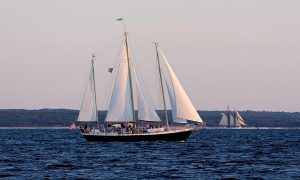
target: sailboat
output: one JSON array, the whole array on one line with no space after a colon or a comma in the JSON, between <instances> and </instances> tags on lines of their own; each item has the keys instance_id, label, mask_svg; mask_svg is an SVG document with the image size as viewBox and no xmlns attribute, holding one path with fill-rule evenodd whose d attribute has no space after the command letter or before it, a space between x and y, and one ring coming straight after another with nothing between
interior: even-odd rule
<instances>
[{"instance_id":1,"label":"sailboat","mask_svg":"<svg viewBox=\"0 0 300 180\"><path fill-rule=\"evenodd\" d=\"M165 55L160 48L157 43L154 43L157 63L157 72L159 75L159 83L164 109L165 125L157 113L149 95L145 89L145 86L142 86L136 71L129 52L128 35L124 27L124 34L122 44L121 57L118 66L118 70L114 70L115 76L112 91L106 117L105 122L101 124L98 117L94 69L94 55L92 58L91 67L89 72L88 81L85 86L85 89L77 122L96 122L96 128L81 127L81 135L88 141L185 141L196 128L197 126L191 125L187 122L192 122L198 125L203 123L202 119L199 115L175 74ZM170 120L168 116L167 103L168 99L172 112L172 119ZM159 124L159 127L151 127L151 123ZM162 64L164 64L165 69L162 68ZM112 68L108 71L112 72ZM147 128L145 124L149 126Z\"/></svg>"},{"instance_id":2,"label":"sailboat","mask_svg":"<svg viewBox=\"0 0 300 180\"><path fill-rule=\"evenodd\" d=\"M220 122L219 121L219 126L223 127L232 128L240 128L245 127L247 126L244 120L241 116L237 110L235 110L233 114L233 115L229 113L225 114L226 113L221 113L221 117L222 115Z\"/></svg>"}]
</instances>

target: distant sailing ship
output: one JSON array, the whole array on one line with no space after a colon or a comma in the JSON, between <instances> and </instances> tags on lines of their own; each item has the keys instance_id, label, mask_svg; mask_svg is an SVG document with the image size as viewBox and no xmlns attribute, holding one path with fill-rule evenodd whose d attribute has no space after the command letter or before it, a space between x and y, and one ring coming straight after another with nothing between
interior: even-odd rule
<instances>
[{"instance_id":1,"label":"distant sailing ship","mask_svg":"<svg viewBox=\"0 0 300 180\"><path fill-rule=\"evenodd\" d=\"M154 43L156 52L157 71L153 73L159 73L159 83L164 109L165 124L161 125L161 120L158 115L147 91L144 86L141 85L139 77L135 70L134 64L131 59L129 51L128 36L124 26L124 33L123 46L119 63L117 70L109 67L109 72L116 73L116 75L105 122L105 124L100 124L97 107L94 71L94 61L95 56L92 57L91 68L90 68L88 81L86 84L79 115L77 121L80 122L95 122L97 128L81 127L81 134L89 141L185 141L197 127L188 125L189 120L199 125L203 122L176 76L167 59L159 47L157 43ZM165 94L168 94L168 99L172 110L173 124L182 126L170 126L170 122L167 112L167 98ZM155 122L160 126L155 128L151 127L146 128L145 124L150 124ZM163 62L165 69L161 68ZM138 113L136 117L136 109ZM167 92L164 91L166 87ZM163 60L161 63L161 57Z\"/></svg>"},{"instance_id":2,"label":"distant sailing ship","mask_svg":"<svg viewBox=\"0 0 300 180\"><path fill-rule=\"evenodd\" d=\"M241 116L237 110L235 110L233 114L233 115L229 113L225 114L226 113L221 113L222 117L221 116L221 121L219 122L219 126L224 127L232 128L236 128L247 127L247 126L244 120Z\"/></svg>"}]
</instances>

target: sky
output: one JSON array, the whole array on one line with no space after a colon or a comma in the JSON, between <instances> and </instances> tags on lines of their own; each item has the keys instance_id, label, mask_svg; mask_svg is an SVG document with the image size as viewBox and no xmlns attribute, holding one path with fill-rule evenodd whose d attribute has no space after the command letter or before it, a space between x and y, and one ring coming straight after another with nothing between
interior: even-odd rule
<instances>
[{"instance_id":1,"label":"sky","mask_svg":"<svg viewBox=\"0 0 300 180\"><path fill-rule=\"evenodd\" d=\"M100 105L106 91L107 73L103 73L114 61L101 55L106 50L114 52L108 46L113 42L118 42L123 32L122 25L115 19L121 17L125 19L127 30L131 33L159 42L176 74L196 108L200 110L224 110L229 105L240 110L279 111L300 112L300 10L300 1L296 0L168 0L161 1L157 0L148 1L132 0L27 0L0 0L0 109L19 109L62 108L79 109L82 91L90 63L91 53L95 53L97 57L95 65L97 89L98 102Z\"/></svg>"}]
</instances>

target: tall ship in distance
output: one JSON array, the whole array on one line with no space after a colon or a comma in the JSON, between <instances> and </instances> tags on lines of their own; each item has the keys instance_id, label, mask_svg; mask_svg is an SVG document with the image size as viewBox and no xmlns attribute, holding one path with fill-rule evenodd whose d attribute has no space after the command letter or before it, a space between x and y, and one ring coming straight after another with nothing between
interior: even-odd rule
<instances>
[{"instance_id":1,"label":"tall ship in distance","mask_svg":"<svg viewBox=\"0 0 300 180\"><path fill-rule=\"evenodd\" d=\"M242 117L239 112L235 109L233 113L232 113L228 110L226 114L225 113L221 113L221 117L222 116L220 121L219 124L220 127L233 128L240 128L247 127L247 126L244 119Z\"/></svg>"},{"instance_id":2,"label":"tall ship in distance","mask_svg":"<svg viewBox=\"0 0 300 180\"><path fill-rule=\"evenodd\" d=\"M118 61L114 67L107 70L114 75L112 89L106 117L104 122L99 121L97 103L94 69L94 64L95 56L93 56L87 82L85 87L79 114L77 119L77 123L86 123L89 125L81 125L80 130L83 137L88 141L185 141L195 129L198 129L204 122L196 110L184 89L175 74L169 62L157 43L153 43L155 51L153 58L155 61L155 69L152 76L158 77L158 85L163 106L161 117L157 114L156 108L150 95L151 88L147 88L146 84L136 67L136 59L133 58L129 39L131 34L126 31L123 19L121 18L116 20L123 21L124 29L122 44ZM171 118L168 115L168 109L167 105L169 105L172 113ZM95 126L90 126L92 124Z\"/></svg>"}]
</instances>

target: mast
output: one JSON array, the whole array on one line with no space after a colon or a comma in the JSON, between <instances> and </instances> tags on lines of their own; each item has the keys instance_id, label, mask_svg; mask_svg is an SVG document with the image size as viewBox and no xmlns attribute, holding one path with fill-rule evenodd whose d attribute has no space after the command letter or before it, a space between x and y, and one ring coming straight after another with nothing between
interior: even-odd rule
<instances>
[{"instance_id":1,"label":"mast","mask_svg":"<svg viewBox=\"0 0 300 180\"><path fill-rule=\"evenodd\" d=\"M234 112L235 110L234 115L234 127L238 126L237 125L237 119L236 108L234 106Z\"/></svg>"},{"instance_id":2,"label":"mast","mask_svg":"<svg viewBox=\"0 0 300 180\"><path fill-rule=\"evenodd\" d=\"M126 52L127 58L128 70L129 80L130 88L131 100L132 110L133 120L135 123L137 127L137 123L135 115L134 104L133 96L132 83L131 71L130 64L130 60L128 48L128 45L127 32L125 31L125 40ZM125 27L124 25L124 31L125 29Z\"/></svg>"},{"instance_id":3,"label":"mast","mask_svg":"<svg viewBox=\"0 0 300 180\"><path fill-rule=\"evenodd\" d=\"M97 102L96 93L95 81L94 66L95 55L93 54L92 53L92 58L91 62L92 66L93 83L94 96L94 100L96 112L96 123L98 126L99 122L98 117Z\"/></svg>"},{"instance_id":4,"label":"mast","mask_svg":"<svg viewBox=\"0 0 300 180\"><path fill-rule=\"evenodd\" d=\"M134 103L133 95L132 80L131 73L130 60L128 46L128 39L127 37L128 33L126 32L125 23L124 19L122 17L115 20L120 21L124 22L123 23L124 32L125 38L126 56L127 56L128 70L129 80L130 88L131 102L132 110L133 122L134 120L136 127L137 125L137 121L135 116Z\"/></svg>"},{"instance_id":5,"label":"mast","mask_svg":"<svg viewBox=\"0 0 300 180\"><path fill-rule=\"evenodd\" d=\"M235 111L234 114L234 125L232 126L237 127L237 117Z\"/></svg>"},{"instance_id":6,"label":"mast","mask_svg":"<svg viewBox=\"0 0 300 180\"><path fill-rule=\"evenodd\" d=\"M230 128L230 109L228 104L227 106L227 116L228 122L227 123L227 127Z\"/></svg>"},{"instance_id":7,"label":"mast","mask_svg":"<svg viewBox=\"0 0 300 180\"><path fill-rule=\"evenodd\" d=\"M162 94L163 100L164 109L166 121L167 128L169 128L168 115L166 105L164 90L162 79L162 74L161 69L159 56L158 51L158 43L155 42L156 52L157 60L158 64L158 68L160 77L160 82Z\"/></svg>"}]
</instances>

